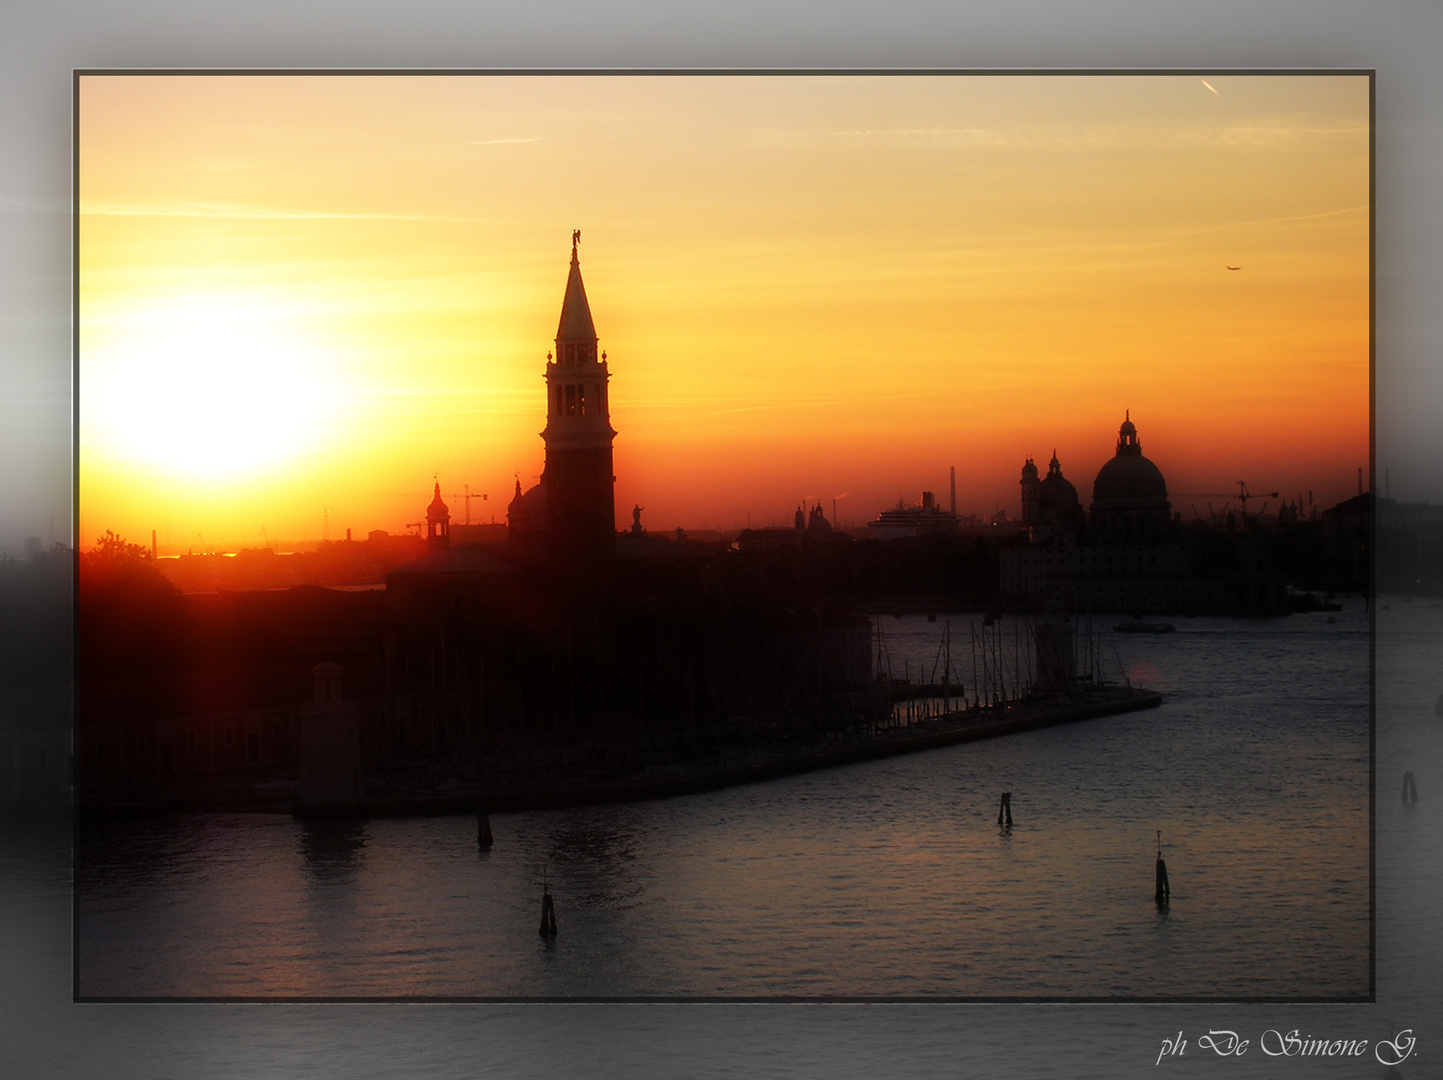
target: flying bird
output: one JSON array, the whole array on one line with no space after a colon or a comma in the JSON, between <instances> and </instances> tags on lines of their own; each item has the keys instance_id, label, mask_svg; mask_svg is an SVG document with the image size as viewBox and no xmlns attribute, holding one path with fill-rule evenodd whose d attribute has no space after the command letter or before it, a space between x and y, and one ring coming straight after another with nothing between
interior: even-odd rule
<instances>
[{"instance_id":1,"label":"flying bird","mask_svg":"<svg viewBox=\"0 0 1443 1080\"><path fill-rule=\"evenodd\" d=\"M1235 271L1240 270L1241 267L1228 265L1226 268L1231 271Z\"/></svg>"},{"instance_id":2,"label":"flying bird","mask_svg":"<svg viewBox=\"0 0 1443 1080\"><path fill-rule=\"evenodd\" d=\"M1210 83L1206 79L1202 79L1201 82L1206 88L1217 96L1221 96L1219 91Z\"/></svg>"}]
</instances>

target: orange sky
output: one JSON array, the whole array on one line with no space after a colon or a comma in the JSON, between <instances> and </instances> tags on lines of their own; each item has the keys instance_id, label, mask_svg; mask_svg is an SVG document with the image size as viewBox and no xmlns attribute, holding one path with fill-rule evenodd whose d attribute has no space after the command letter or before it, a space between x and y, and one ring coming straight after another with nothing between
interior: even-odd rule
<instances>
[{"instance_id":1,"label":"orange sky","mask_svg":"<svg viewBox=\"0 0 1443 1080\"><path fill-rule=\"evenodd\" d=\"M471 519L502 519L516 473L528 487L542 469L543 367L556 328L573 228L582 228L581 262L602 346L610 356L619 525L639 502L652 529L786 522L801 499L837 500L842 522L861 522L925 488L945 499L949 466L957 466L959 511L1017 513L1021 462L1057 454L1084 501L1129 408L1146 454L1160 466L1183 516L1237 483L1333 503L1354 494L1368 448L1368 84L1362 76L1151 77L84 76L80 81L80 532L83 548L106 529L176 550L302 540L388 529L421 519L435 473L446 492L489 492Z\"/></svg>"}]
</instances>

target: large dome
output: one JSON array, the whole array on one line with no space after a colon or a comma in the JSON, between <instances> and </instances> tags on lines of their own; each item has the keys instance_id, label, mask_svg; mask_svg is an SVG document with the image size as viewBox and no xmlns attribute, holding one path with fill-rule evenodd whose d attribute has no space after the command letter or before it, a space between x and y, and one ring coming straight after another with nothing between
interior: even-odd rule
<instances>
[{"instance_id":1,"label":"large dome","mask_svg":"<svg viewBox=\"0 0 1443 1080\"><path fill-rule=\"evenodd\" d=\"M1093 491L1094 504L1100 500L1145 498L1167 500L1166 483L1161 472L1155 464L1140 454L1132 456L1117 456L1105 463L1096 478Z\"/></svg>"},{"instance_id":2,"label":"large dome","mask_svg":"<svg viewBox=\"0 0 1443 1080\"><path fill-rule=\"evenodd\" d=\"M1142 454L1136 428L1128 416L1120 427L1115 456L1100 468L1094 483L1091 514L1094 537L1105 542L1154 541L1164 539L1168 532L1171 515L1165 480L1157 466Z\"/></svg>"},{"instance_id":3,"label":"large dome","mask_svg":"<svg viewBox=\"0 0 1443 1080\"><path fill-rule=\"evenodd\" d=\"M1114 458L1105 463L1095 479L1093 493L1094 509L1099 501L1120 500L1130 505L1139 505L1139 500L1160 500L1165 503L1167 496L1165 480L1157 466L1142 455L1140 443L1135 425L1131 422L1129 412L1119 430L1119 435Z\"/></svg>"}]
</instances>

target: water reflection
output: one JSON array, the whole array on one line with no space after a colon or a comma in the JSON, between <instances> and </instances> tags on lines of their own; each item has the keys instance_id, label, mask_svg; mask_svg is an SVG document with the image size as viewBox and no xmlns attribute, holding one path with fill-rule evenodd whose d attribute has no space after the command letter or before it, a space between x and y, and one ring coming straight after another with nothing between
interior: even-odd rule
<instances>
[{"instance_id":1,"label":"water reflection","mask_svg":"<svg viewBox=\"0 0 1443 1080\"><path fill-rule=\"evenodd\" d=\"M1359 643L1301 638L1289 669L1270 657L1268 628L1249 628L1198 647L1200 632L1123 645L1151 651L1180 686L1163 708L659 803L494 814L494 848L479 858L477 817L295 821L271 816L207 815L159 824L115 821L81 837L79 897L83 989L90 993L559 996L700 995L1333 994L1367 989L1367 681L1352 675ZM1379 759L1389 805L1418 832L1432 806L1426 799L1401 814L1396 784L1407 768L1424 773L1429 758L1400 745ZM1170 913L1151 904L1157 828L1186 887ZM557 938L537 935L544 889L554 897ZM1315 678L1279 680L1294 668L1317 669ZM1268 814L1242 812L1267 800Z\"/></svg>"},{"instance_id":2,"label":"water reflection","mask_svg":"<svg viewBox=\"0 0 1443 1080\"><path fill-rule=\"evenodd\" d=\"M299 824L299 851L303 858L305 870L317 880L329 883L353 876L360 869L362 862L361 853L368 840L365 820L358 818L319 818L302 820Z\"/></svg>"},{"instance_id":3,"label":"water reflection","mask_svg":"<svg viewBox=\"0 0 1443 1080\"><path fill-rule=\"evenodd\" d=\"M618 807L587 812L585 816L557 815L550 818L545 834L548 849L538 876L542 884L565 887L569 906L601 911L621 911L645 901L646 885L634 872L638 857L639 836L633 820L635 809Z\"/></svg>"}]
</instances>

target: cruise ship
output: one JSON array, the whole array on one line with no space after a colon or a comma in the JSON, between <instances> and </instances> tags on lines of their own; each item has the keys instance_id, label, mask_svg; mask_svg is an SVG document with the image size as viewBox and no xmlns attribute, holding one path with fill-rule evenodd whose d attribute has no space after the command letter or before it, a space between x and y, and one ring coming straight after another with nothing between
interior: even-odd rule
<instances>
[{"instance_id":1,"label":"cruise ship","mask_svg":"<svg viewBox=\"0 0 1443 1080\"><path fill-rule=\"evenodd\" d=\"M899 498L897 507L880 512L878 518L868 523L869 534L872 538L885 540L912 537L927 534L957 534L959 525L958 516L937 506L934 494L924 490L919 504L908 506Z\"/></svg>"}]
</instances>

